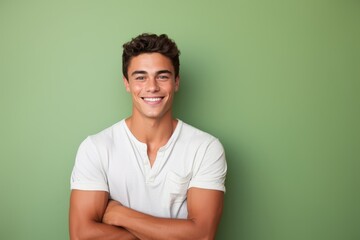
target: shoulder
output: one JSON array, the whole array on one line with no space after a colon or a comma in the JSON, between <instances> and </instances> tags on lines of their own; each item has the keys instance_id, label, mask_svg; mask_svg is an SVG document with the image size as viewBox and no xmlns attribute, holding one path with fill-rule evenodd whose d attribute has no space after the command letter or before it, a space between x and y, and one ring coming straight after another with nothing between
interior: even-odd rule
<instances>
[{"instance_id":1,"label":"shoulder","mask_svg":"<svg viewBox=\"0 0 360 240\"><path fill-rule=\"evenodd\" d=\"M92 145L93 146L99 149L109 148L110 147L114 144L116 136L120 133L121 133L123 124L123 120L120 121L105 129L97 133L90 135L84 140L82 144Z\"/></svg>"},{"instance_id":2,"label":"shoulder","mask_svg":"<svg viewBox=\"0 0 360 240\"><path fill-rule=\"evenodd\" d=\"M222 146L218 138L207 132L181 121L181 132L179 137L181 141L183 141L196 145L200 145L205 146L214 145L220 148L222 148Z\"/></svg>"},{"instance_id":3,"label":"shoulder","mask_svg":"<svg viewBox=\"0 0 360 240\"><path fill-rule=\"evenodd\" d=\"M212 141L216 139L218 139L217 138L209 133L206 132L195 127L180 120L179 120L181 123L181 135L179 135L183 138L198 140L198 139L203 141L206 140Z\"/></svg>"}]
</instances>

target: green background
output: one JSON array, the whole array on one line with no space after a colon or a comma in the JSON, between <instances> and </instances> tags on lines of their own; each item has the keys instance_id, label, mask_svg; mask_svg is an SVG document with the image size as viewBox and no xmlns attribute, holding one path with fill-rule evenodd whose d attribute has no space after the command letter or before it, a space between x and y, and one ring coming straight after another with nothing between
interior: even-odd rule
<instances>
[{"instance_id":1,"label":"green background","mask_svg":"<svg viewBox=\"0 0 360 240\"><path fill-rule=\"evenodd\" d=\"M175 113L177 117L218 137L226 149L228 164L227 190L224 213L216 239L273 240L360 240L360 196L359 192L360 128L360 2L356 0L322 1L255 1L245 0L223 1L177 1L173 0L139 1L21 1L0 0L0 106L1 112L0 165L0 239L14 239L59 240L68 239L69 179L78 145L87 135L96 133L130 114L131 101L122 84L121 67L122 44L142 32L166 33L177 42L181 52L181 87L175 101Z\"/></svg>"}]
</instances>

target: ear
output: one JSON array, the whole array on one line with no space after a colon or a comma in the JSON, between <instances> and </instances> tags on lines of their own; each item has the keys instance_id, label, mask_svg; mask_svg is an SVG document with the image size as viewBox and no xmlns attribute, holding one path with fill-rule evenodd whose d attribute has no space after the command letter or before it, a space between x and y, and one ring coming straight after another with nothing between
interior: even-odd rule
<instances>
[{"instance_id":1,"label":"ear","mask_svg":"<svg viewBox=\"0 0 360 240\"><path fill-rule=\"evenodd\" d=\"M129 92L130 92L130 88L128 79L124 76L123 77L123 82L125 86L126 91Z\"/></svg>"},{"instance_id":2,"label":"ear","mask_svg":"<svg viewBox=\"0 0 360 240\"><path fill-rule=\"evenodd\" d=\"M180 76L178 75L175 80L175 91L176 93L179 89L180 81Z\"/></svg>"}]
</instances>

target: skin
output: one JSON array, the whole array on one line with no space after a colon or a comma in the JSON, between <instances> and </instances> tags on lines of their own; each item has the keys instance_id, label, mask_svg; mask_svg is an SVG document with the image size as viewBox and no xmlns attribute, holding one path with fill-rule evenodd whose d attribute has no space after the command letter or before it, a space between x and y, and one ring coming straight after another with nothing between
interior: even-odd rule
<instances>
[{"instance_id":1,"label":"skin","mask_svg":"<svg viewBox=\"0 0 360 240\"><path fill-rule=\"evenodd\" d=\"M195 188L190 188L187 193L188 219L170 219L151 216L126 207L115 201L109 201L108 193L101 191L88 191L72 190L70 206L70 233L71 239L152 239L160 240L179 239L214 239L222 213L224 193L220 191ZM158 149L166 144L173 132L177 124L177 120L172 117L172 105L175 93L179 88L180 79L174 75L174 68L169 58L157 53L145 53L131 59L128 71L128 79L123 78L126 90L131 94L133 103L132 114L126 121L127 126L138 140L147 144L149 161L152 167L155 160Z\"/></svg>"},{"instance_id":2,"label":"skin","mask_svg":"<svg viewBox=\"0 0 360 240\"><path fill-rule=\"evenodd\" d=\"M106 224L102 222L102 218L108 203L109 196L107 192L103 191L90 191L72 190L70 200L69 222L70 238L72 240L88 239L97 240L101 240L105 239L110 240L133 240L138 238L136 237L126 229Z\"/></svg>"},{"instance_id":3,"label":"skin","mask_svg":"<svg viewBox=\"0 0 360 240\"><path fill-rule=\"evenodd\" d=\"M111 225L124 227L140 239L166 240L170 239L193 240L206 240L215 239L216 230L221 217L223 204L223 192L214 190L209 190L197 188L190 188L187 194L188 219L175 219L159 218L144 214L123 206L119 203L111 200L104 215L103 222Z\"/></svg>"},{"instance_id":4,"label":"skin","mask_svg":"<svg viewBox=\"0 0 360 240\"><path fill-rule=\"evenodd\" d=\"M126 120L127 125L132 133L138 140L147 144L148 148L148 154L151 167L155 160L158 149L162 146L166 144L176 126L177 122L172 116L172 105L175 93L179 88L180 77L175 77L174 68L170 60L161 54L157 53L142 54L132 59L129 65L128 72L129 79L123 78L123 80L126 90L131 94L133 106L131 117ZM160 98L161 100L154 102L146 101L146 98Z\"/></svg>"}]
</instances>

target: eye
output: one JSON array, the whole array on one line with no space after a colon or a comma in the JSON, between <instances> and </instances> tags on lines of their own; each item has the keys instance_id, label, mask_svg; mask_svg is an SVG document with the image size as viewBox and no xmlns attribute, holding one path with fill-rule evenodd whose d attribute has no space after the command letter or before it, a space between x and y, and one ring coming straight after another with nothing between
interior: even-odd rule
<instances>
[{"instance_id":1,"label":"eye","mask_svg":"<svg viewBox=\"0 0 360 240\"><path fill-rule=\"evenodd\" d=\"M159 75L158 78L160 80L165 80L169 79L169 76L167 75Z\"/></svg>"},{"instance_id":2,"label":"eye","mask_svg":"<svg viewBox=\"0 0 360 240\"><path fill-rule=\"evenodd\" d=\"M136 75L135 80L140 80L138 81L145 80L145 76L137 76Z\"/></svg>"}]
</instances>

